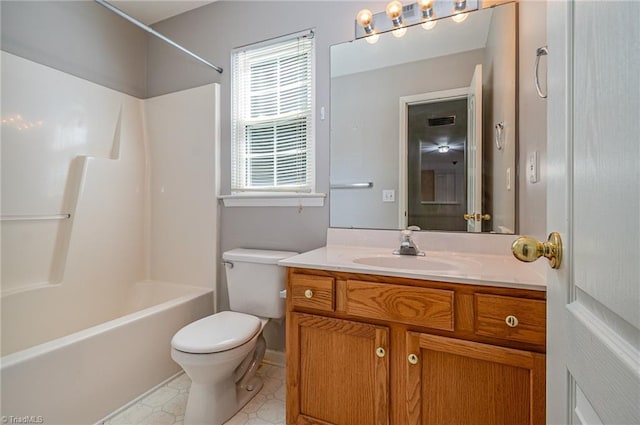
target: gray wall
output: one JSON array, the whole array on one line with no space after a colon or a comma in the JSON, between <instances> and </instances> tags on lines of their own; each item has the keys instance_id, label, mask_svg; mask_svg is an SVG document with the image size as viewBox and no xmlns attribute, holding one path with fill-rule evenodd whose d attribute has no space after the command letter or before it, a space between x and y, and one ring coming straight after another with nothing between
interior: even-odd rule
<instances>
[{"instance_id":1,"label":"gray wall","mask_svg":"<svg viewBox=\"0 0 640 425\"><path fill-rule=\"evenodd\" d=\"M492 165L485 171L483 186L492 188L488 192L491 197L487 210L481 213L491 213L491 227L482 229L501 233L506 232L513 233L516 229L516 147L517 116L516 111L517 87L517 38L516 34L517 22L516 6L512 4L494 8L490 30L487 38L486 53L483 69L483 131L484 135L483 154L484 160ZM497 150L495 143L495 125L499 122L505 122L503 149ZM506 188L507 169L510 169L511 190ZM504 34L514 34L508 38Z\"/></svg>"},{"instance_id":2,"label":"gray wall","mask_svg":"<svg viewBox=\"0 0 640 425\"><path fill-rule=\"evenodd\" d=\"M375 11L384 10L385 2L367 3L349 1L331 2L235 2L219 1L154 25L155 29L168 36L224 69L222 75L197 63L182 60L178 52L155 40L150 40L148 55L148 95L153 96L212 82L221 82L221 194L230 194L230 66L231 50L237 47L315 27L316 35L316 169L317 192L329 193L329 149L330 135L329 120L321 121L319 117L320 107L324 106L327 118L330 114L330 45L354 39L354 18L361 8L368 7ZM297 208L271 207L247 207L221 208L220 252L237 247L290 250L301 252L323 246L326 241L326 230L329 225L329 208L326 202L324 207L310 207L298 212ZM266 337L270 348L284 350L284 325L272 326L266 329ZM225 277L221 276L218 286L219 309L228 309L228 302Z\"/></svg>"},{"instance_id":3,"label":"gray wall","mask_svg":"<svg viewBox=\"0 0 640 425\"><path fill-rule=\"evenodd\" d=\"M0 1L1 23L1 44L2 50L30 60L119 91L141 98L146 97L146 60L147 38L146 33L92 1Z\"/></svg>"},{"instance_id":4,"label":"gray wall","mask_svg":"<svg viewBox=\"0 0 640 425\"><path fill-rule=\"evenodd\" d=\"M537 96L534 84L534 66L536 49L547 44L546 39L546 1L520 1L519 6L519 139L519 177L518 181L519 189L518 195L519 203L519 233L534 236L542 240L546 240L547 233L546 224L546 184L547 175L546 171L547 115L547 100ZM539 159L539 182L533 184L528 181L526 170L526 159L528 154L537 150ZM547 57L541 59L540 74L543 88L546 87Z\"/></svg>"}]
</instances>

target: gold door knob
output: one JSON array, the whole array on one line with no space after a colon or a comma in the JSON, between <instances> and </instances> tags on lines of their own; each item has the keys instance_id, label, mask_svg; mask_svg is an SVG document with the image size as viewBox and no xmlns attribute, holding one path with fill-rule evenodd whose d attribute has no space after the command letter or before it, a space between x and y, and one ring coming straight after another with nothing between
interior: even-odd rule
<instances>
[{"instance_id":1,"label":"gold door knob","mask_svg":"<svg viewBox=\"0 0 640 425\"><path fill-rule=\"evenodd\" d=\"M515 240L512 245L512 252L517 259L524 262L532 262L543 256L550 260L550 266L554 269L559 269L562 259L562 241L559 233L553 231L549 236L547 241L543 243L534 238L526 236L521 237Z\"/></svg>"},{"instance_id":2,"label":"gold door knob","mask_svg":"<svg viewBox=\"0 0 640 425\"><path fill-rule=\"evenodd\" d=\"M478 221L484 220L488 220L492 219L490 214L472 213L473 214L464 214L463 217L466 220L474 220L480 222Z\"/></svg>"},{"instance_id":3,"label":"gold door knob","mask_svg":"<svg viewBox=\"0 0 640 425\"><path fill-rule=\"evenodd\" d=\"M305 297L309 299L313 297L313 291L309 289L307 289L304 293Z\"/></svg>"},{"instance_id":4,"label":"gold door knob","mask_svg":"<svg viewBox=\"0 0 640 425\"><path fill-rule=\"evenodd\" d=\"M381 358L385 357L385 355L386 353L384 348L382 347L378 347L376 350L376 355Z\"/></svg>"},{"instance_id":5,"label":"gold door knob","mask_svg":"<svg viewBox=\"0 0 640 425\"><path fill-rule=\"evenodd\" d=\"M418 356L415 354L411 354L408 356L408 360L410 364L414 365L418 363Z\"/></svg>"}]
</instances>

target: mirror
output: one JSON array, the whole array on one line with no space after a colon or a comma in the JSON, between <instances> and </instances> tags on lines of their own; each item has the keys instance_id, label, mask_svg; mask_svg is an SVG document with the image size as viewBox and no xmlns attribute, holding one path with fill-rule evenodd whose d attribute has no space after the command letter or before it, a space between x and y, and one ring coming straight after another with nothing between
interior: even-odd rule
<instances>
[{"instance_id":1,"label":"mirror","mask_svg":"<svg viewBox=\"0 0 640 425\"><path fill-rule=\"evenodd\" d=\"M404 37L396 38L390 33L381 34L377 43L369 44L365 38L331 47L331 158L330 227L389 229L399 229L414 225L426 230L515 233L516 177L516 4L508 3L492 8L470 12L464 21L456 22L451 18L440 19L432 29L426 30L420 25L411 26Z\"/></svg>"}]
</instances>

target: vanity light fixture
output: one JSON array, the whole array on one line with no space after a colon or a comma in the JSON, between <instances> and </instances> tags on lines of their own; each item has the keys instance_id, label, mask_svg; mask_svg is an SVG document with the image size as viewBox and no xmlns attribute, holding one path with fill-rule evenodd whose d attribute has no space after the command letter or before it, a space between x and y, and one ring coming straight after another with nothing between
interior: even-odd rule
<instances>
[{"instance_id":1,"label":"vanity light fixture","mask_svg":"<svg viewBox=\"0 0 640 425\"><path fill-rule=\"evenodd\" d=\"M366 35L366 39L369 44L374 44L378 41L379 37L373 25L373 16L372 12L368 9L363 9L358 12L356 19L357 23L364 29Z\"/></svg>"},{"instance_id":2,"label":"vanity light fixture","mask_svg":"<svg viewBox=\"0 0 640 425\"><path fill-rule=\"evenodd\" d=\"M433 4L434 0L419 0L418 5L422 12L422 19L423 21L421 25L425 30L431 30L436 26L437 22L434 18L434 13Z\"/></svg>"},{"instance_id":3,"label":"vanity light fixture","mask_svg":"<svg viewBox=\"0 0 640 425\"><path fill-rule=\"evenodd\" d=\"M403 6L401 2L397 0L389 2L386 8L386 13L392 23L393 28L392 33L396 38L402 38L406 33L407 29L403 22L402 15L403 10Z\"/></svg>"},{"instance_id":4,"label":"vanity light fixture","mask_svg":"<svg viewBox=\"0 0 640 425\"><path fill-rule=\"evenodd\" d=\"M468 15L468 13L462 13L466 8L467 7L466 0L455 0L454 3L453 15L452 18L455 22L460 23L467 19Z\"/></svg>"},{"instance_id":5,"label":"vanity light fixture","mask_svg":"<svg viewBox=\"0 0 640 425\"><path fill-rule=\"evenodd\" d=\"M455 0L454 3L454 13L458 13L466 9L466 0Z\"/></svg>"},{"instance_id":6,"label":"vanity light fixture","mask_svg":"<svg viewBox=\"0 0 640 425\"><path fill-rule=\"evenodd\" d=\"M390 32L396 37L402 37L410 26L420 25L427 30L434 28L438 20L453 16L456 22L460 22L468 17L469 12L477 10L481 7L482 0L416 0L412 3L403 4L401 0L395 0L388 3L385 11L374 13L367 9L360 10L355 20L355 39L365 38L370 44L376 42L380 34Z\"/></svg>"}]
</instances>

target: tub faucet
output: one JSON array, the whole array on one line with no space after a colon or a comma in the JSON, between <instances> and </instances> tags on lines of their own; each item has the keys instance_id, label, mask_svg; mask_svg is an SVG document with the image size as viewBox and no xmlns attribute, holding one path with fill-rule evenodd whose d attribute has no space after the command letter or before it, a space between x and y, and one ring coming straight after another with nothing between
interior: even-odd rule
<instances>
[{"instance_id":1,"label":"tub faucet","mask_svg":"<svg viewBox=\"0 0 640 425\"><path fill-rule=\"evenodd\" d=\"M392 252L393 254L398 255L424 256L425 256L424 251L420 251L419 249L413 240L412 237L413 230L420 230L420 228L416 226L410 226L407 229L402 231L401 235L401 239L400 248Z\"/></svg>"}]
</instances>

